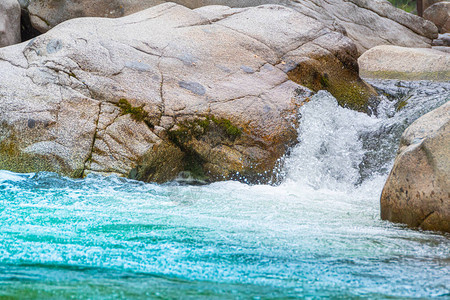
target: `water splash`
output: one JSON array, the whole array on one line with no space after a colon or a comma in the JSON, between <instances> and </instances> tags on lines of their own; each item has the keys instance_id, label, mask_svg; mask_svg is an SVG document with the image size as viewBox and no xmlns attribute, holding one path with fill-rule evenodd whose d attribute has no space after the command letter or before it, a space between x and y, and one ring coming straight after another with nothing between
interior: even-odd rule
<instances>
[{"instance_id":1,"label":"water splash","mask_svg":"<svg viewBox=\"0 0 450 300\"><path fill-rule=\"evenodd\" d=\"M293 149L291 154L285 163L286 168L285 175L287 182L293 182L310 186L316 189L324 188L337 190L350 191L354 189L365 181L381 176L385 177L392 166L401 133L418 117L450 100L450 84L441 84L429 82L375 81L371 83L378 87L380 93L386 96L381 96L378 105L374 110L375 114L371 116L339 107L335 98L325 91L320 91L312 97L310 102L304 105L301 110L299 133L299 144Z\"/></svg>"}]
</instances>

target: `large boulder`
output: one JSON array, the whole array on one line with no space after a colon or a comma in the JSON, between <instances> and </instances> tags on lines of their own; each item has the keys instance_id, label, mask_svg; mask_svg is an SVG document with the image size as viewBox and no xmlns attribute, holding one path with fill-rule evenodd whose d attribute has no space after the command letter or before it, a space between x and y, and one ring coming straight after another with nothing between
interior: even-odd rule
<instances>
[{"instance_id":1,"label":"large boulder","mask_svg":"<svg viewBox=\"0 0 450 300\"><path fill-rule=\"evenodd\" d=\"M341 104L360 110L367 109L369 98L375 94L374 90L358 77L357 50L351 40L311 18L283 6L263 6L245 9L233 9L217 6L193 10L170 2L119 19L81 18L66 22L29 42L5 48L0 53L0 168L21 172L45 170L76 177L92 172L121 175L147 181L164 181L173 179L180 171L190 171L213 180L236 178L255 181L268 180L277 161L296 140L297 109L312 90L327 89L337 97Z\"/></svg>"},{"instance_id":2,"label":"large boulder","mask_svg":"<svg viewBox=\"0 0 450 300\"><path fill-rule=\"evenodd\" d=\"M2 0L0 3L0 47L3 47L18 43L21 41L20 32L20 18L21 12L19 3L15 0Z\"/></svg>"},{"instance_id":3,"label":"large boulder","mask_svg":"<svg viewBox=\"0 0 450 300\"><path fill-rule=\"evenodd\" d=\"M231 7L250 7L265 4L275 4L290 7L327 25L330 29L347 33L350 38L354 40L360 53L378 45L389 44L410 47L430 47L431 42L437 35L437 30L433 23L394 7L386 0L330 0L326 1L320 0L172 0L177 3L193 9L209 5L223 5ZM29 0L28 8L33 26L41 31L45 32L63 21L77 17L89 16L110 17L120 17L167 1L161 0L102 0L98 1L82 0Z\"/></svg>"},{"instance_id":4,"label":"large boulder","mask_svg":"<svg viewBox=\"0 0 450 300\"><path fill-rule=\"evenodd\" d=\"M424 11L429 7L436 3L438 3L443 1L445 0L422 0L421 3L421 7L418 7L418 10L422 13L421 17L422 16ZM419 4L420 6L420 3Z\"/></svg>"},{"instance_id":5,"label":"large boulder","mask_svg":"<svg viewBox=\"0 0 450 300\"><path fill-rule=\"evenodd\" d=\"M433 49L417 48L409 48L393 46L377 46L364 53L358 60L360 71L360 76L368 78L392 79L411 80L429 80L446 81L450 80L450 54Z\"/></svg>"},{"instance_id":6,"label":"large boulder","mask_svg":"<svg viewBox=\"0 0 450 300\"><path fill-rule=\"evenodd\" d=\"M404 223L413 227L420 227L427 230L436 230L450 232L450 101L446 104L416 120L402 135L399 150L393 167L382 193L381 200L381 219Z\"/></svg>"},{"instance_id":7,"label":"large boulder","mask_svg":"<svg viewBox=\"0 0 450 300\"><path fill-rule=\"evenodd\" d=\"M294 1L289 1L289 6L326 23L344 28L346 33L356 44L360 54L371 48L380 45L394 45L406 47L418 47L429 48L432 40L437 37L437 28L433 23L394 7L391 3L386 0L296 0Z\"/></svg>"},{"instance_id":8,"label":"large boulder","mask_svg":"<svg viewBox=\"0 0 450 300\"><path fill-rule=\"evenodd\" d=\"M32 0L22 1L22 7L27 7L33 27L41 32L45 32L62 22L71 19L81 17L104 17L115 18L120 17L134 13L153 6L168 2L163 0L98 0L94 1L90 0Z\"/></svg>"},{"instance_id":9,"label":"large boulder","mask_svg":"<svg viewBox=\"0 0 450 300\"><path fill-rule=\"evenodd\" d=\"M434 23L437 27L440 33L450 33L450 4L449 0L444 2L440 2L433 5L428 8L424 12L423 17L428 20Z\"/></svg>"}]
</instances>

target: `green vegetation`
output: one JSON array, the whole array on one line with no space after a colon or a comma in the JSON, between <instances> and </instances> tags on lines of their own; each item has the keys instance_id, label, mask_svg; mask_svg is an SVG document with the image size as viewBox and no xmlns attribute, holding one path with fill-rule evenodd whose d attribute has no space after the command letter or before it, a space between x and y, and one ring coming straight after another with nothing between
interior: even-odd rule
<instances>
[{"instance_id":1,"label":"green vegetation","mask_svg":"<svg viewBox=\"0 0 450 300\"><path fill-rule=\"evenodd\" d=\"M231 141L233 141L242 135L242 131L243 130L232 124L230 120L223 118L217 118L214 116L206 116L204 117L178 123L177 126L168 132L169 140L175 145L184 153L183 162L183 170L189 172L195 179L206 180L207 178L203 167L205 163L204 159L194 149L195 140L206 140L209 144L211 140L222 139L224 136Z\"/></svg>"},{"instance_id":2,"label":"green vegetation","mask_svg":"<svg viewBox=\"0 0 450 300\"><path fill-rule=\"evenodd\" d=\"M197 138L207 133L208 131L213 129L212 125L213 125L224 133L229 138L233 140L242 135L242 130L236 126L232 124L230 120L222 118L218 119L213 116L208 116L202 119L195 119L195 120L178 124L178 129L169 131L169 137L171 141L178 145L183 144L190 140L192 138Z\"/></svg>"},{"instance_id":3,"label":"green vegetation","mask_svg":"<svg viewBox=\"0 0 450 300\"><path fill-rule=\"evenodd\" d=\"M238 137L242 134L242 130L239 128L233 125L230 120L221 118L222 119L217 119L213 116L210 118L212 122L213 122L218 126L224 130L225 132L229 137L234 138Z\"/></svg>"},{"instance_id":4,"label":"green vegetation","mask_svg":"<svg viewBox=\"0 0 450 300\"><path fill-rule=\"evenodd\" d=\"M146 113L142 106L138 107L134 107L125 99L120 99L118 103L118 107L122 109L122 114L130 114L132 119L136 121L144 121L148 116L147 111Z\"/></svg>"},{"instance_id":5,"label":"green vegetation","mask_svg":"<svg viewBox=\"0 0 450 300\"><path fill-rule=\"evenodd\" d=\"M416 13L416 1L414 0L389 0L395 7L399 8L411 13Z\"/></svg>"},{"instance_id":6,"label":"green vegetation","mask_svg":"<svg viewBox=\"0 0 450 300\"><path fill-rule=\"evenodd\" d=\"M17 138L13 135L8 138L0 142L0 169L10 170L10 171L22 173L38 172L42 171L57 172L66 176L77 178L83 177L83 169L78 169L74 170L61 159L55 156L51 157L50 156L28 153L21 150L18 145Z\"/></svg>"},{"instance_id":7,"label":"green vegetation","mask_svg":"<svg viewBox=\"0 0 450 300\"><path fill-rule=\"evenodd\" d=\"M326 90L332 94L337 100L340 106L363 112L367 112L369 103L372 97L376 95L375 90L359 78L357 71L345 67L339 62L327 57L320 57L314 62L308 62L302 63L292 70L287 73L289 79L299 84L307 87L313 91Z\"/></svg>"}]
</instances>

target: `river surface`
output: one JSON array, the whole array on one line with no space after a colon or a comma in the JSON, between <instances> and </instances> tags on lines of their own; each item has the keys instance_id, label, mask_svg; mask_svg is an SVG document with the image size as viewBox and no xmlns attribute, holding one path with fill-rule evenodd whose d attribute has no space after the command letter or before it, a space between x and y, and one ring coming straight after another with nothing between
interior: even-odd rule
<instances>
[{"instance_id":1,"label":"river surface","mask_svg":"<svg viewBox=\"0 0 450 300\"><path fill-rule=\"evenodd\" d=\"M385 95L370 116L339 107L334 98L321 91L302 107L300 115L299 143L283 161L278 183L271 185L251 185L229 181L200 186L172 183L161 185L143 183L116 177L89 176L81 180L68 179L51 173L23 174L0 171L0 299L204 299L343 298L398 299L439 297L450 300L450 234L409 229L404 226L380 220L379 201L382 188L393 162L400 135L407 126L421 115L450 100L450 84L425 82L371 81Z\"/></svg>"}]
</instances>

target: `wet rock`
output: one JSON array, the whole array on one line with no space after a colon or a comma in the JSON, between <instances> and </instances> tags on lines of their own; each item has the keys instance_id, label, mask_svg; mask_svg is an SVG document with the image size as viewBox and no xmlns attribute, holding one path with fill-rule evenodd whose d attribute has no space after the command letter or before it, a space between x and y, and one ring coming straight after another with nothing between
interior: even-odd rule
<instances>
[{"instance_id":1,"label":"wet rock","mask_svg":"<svg viewBox=\"0 0 450 300\"><path fill-rule=\"evenodd\" d=\"M0 3L0 47L4 47L18 43L21 41L20 36L20 16L21 12L19 3L15 0L2 0Z\"/></svg>"},{"instance_id":2,"label":"wet rock","mask_svg":"<svg viewBox=\"0 0 450 300\"><path fill-rule=\"evenodd\" d=\"M81 18L68 21L29 42L6 48L0 52L0 168L23 172L46 170L77 177L91 172L120 175L148 181L165 181L175 178L180 171L188 171L200 178L212 180L233 179L268 182L277 161L297 139L296 121L298 108L309 94L311 89L325 88L335 94L343 105L364 111L375 91L358 77L355 45L346 37L329 29L322 23L283 6L265 6L242 9L216 7L216 14L192 10L169 2L126 17L116 19Z\"/></svg>"},{"instance_id":3,"label":"wet rock","mask_svg":"<svg viewBox=\"0 0 450 300\"><path fill-rule=\"evenodd\" d=\"M434 4L425 10L423 16L426 19L434 23L437 27L440 33L450 33L450 2L445 1Z\"/></svg>"},{"instance_id":4,"label":"wet rock","mask_svg":"<svg viewBox=\"0 0 450 300\"><path fill-rule=\"evenodd\" d=\"M382 193L381 200L381 215L382 219L406 224L412 227L420 227L427 230L436 230L450 232L450 101L446 104L416 120L402 135L400 146L394 165Z\"/></svg>"},{"instance_id":5,"label":"wet rock","mask_svg":"<svg viewBox=\"0 0 450 300\"><path fill-rule=\"evenodd\" d=\"M408 48L393 46L377 46L364 53L358 60L361 76L368 78L394 79L411 80L429 80L448 81L450 78L450 57L447 53L433 49L415 48Z\"/></svg>"},{"instance_id":6,"label":"wet rock","mask_svg":"<svg viewBox=\"0 0 450 300\"><path fill-rule=\"evenodd\" d=\"M443 34L439 34L438 38L434 40L433 41L432 45L435 46L441 46L450 47L450 33L447 33Z\"/></svg>"}]
</instances>

